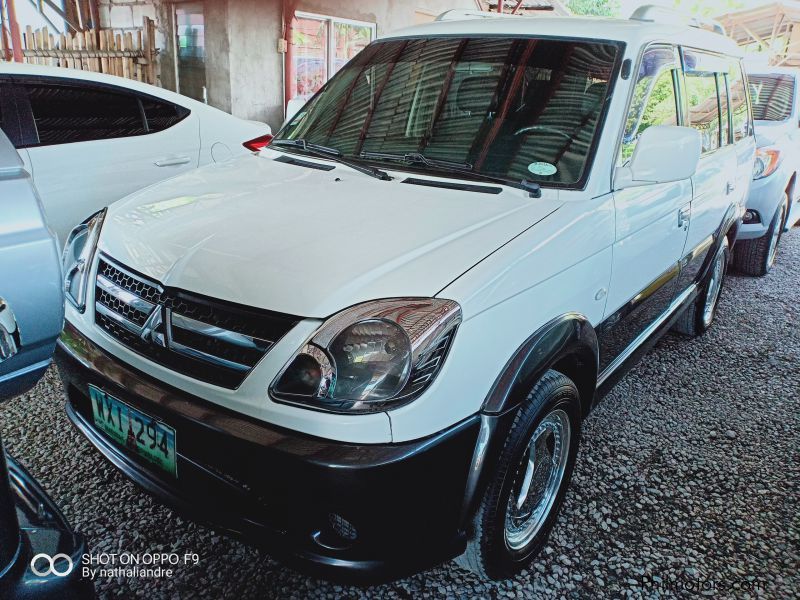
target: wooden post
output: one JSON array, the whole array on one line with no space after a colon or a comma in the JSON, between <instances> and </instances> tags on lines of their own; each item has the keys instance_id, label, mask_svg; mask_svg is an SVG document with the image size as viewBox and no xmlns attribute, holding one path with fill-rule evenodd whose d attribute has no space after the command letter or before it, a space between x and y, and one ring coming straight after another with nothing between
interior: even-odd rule
<instances>
[{"instance_id":1,"label":"wooden post","mask_svg":"<svg viewBox=\"0 0 800 600\"><path fill-rule=\"evenodd\" d=\"M6 4L8 17L11 40L11 45L13 60L20 63L24 61L22 42L19 26L17 20L14 0L6 0Z\"/></svg>"},{"instance_id":2,"label":"wooden post","mask_svg":"<svg viewBox=\"0 0 800 600\"><path fill-rule=\"evenodd\" d=\"M155 52L155 23L152 19L145 17L144 21L145 31L145 58L147 62L147 84L156 85Z\"/></svg>"},{"instance_id":3,"label":"wooden post","mask_svg":"<svg viewBox=\"0 0 800 600\"><path fill-rule=\"evenodd\" d=\"M135 67L133 59L128 56L127 55L124 59L127 72L126 77L131 79L135 78ZM133 40L131 32L126 32L124 36L125 42L125 50L129 51L133 50Z\"/></svg>"},{"instance_id":4,"label":"wooden post","mask_svg":"<svg viewBox=\"0 0 800 600\"><path fill-rule=\"evenodd\" d=\"M99 33L99 47L101 56L100 61L100 71L103 73L109 73L109 60L107 56L106 57L106 52L108 49L106 31L101 30Z\"/></svg>"}]
</instances>

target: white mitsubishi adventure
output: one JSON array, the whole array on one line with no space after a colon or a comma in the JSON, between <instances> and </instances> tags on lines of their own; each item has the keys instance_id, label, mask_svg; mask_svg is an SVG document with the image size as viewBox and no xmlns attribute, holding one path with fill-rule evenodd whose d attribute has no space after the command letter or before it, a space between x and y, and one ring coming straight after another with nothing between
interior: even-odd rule
<instances>
[{"instance_id":1,"label":"white mitsubishi adventure","mask_svg":"<svg viewBox=\"0 0 800 600\"><path fill-rule=\"evenodd\" d=\"M369 580L401 576L451 558L487 578L505 578L520 570L543 548L563 500L575 462L583 419L603 394L661 333L671 328L696 336L711 327L753 170L754 138L744 75L735 44L717 33L679 22L655 22L649 8L626 20L567 18L485 18L448 12L435 23L397 32L374 42L344 67L259 153L194 171L118 201L74 231L65 250L66 323L57 354L70 418L97 449L134 481L171 505L257 544L302 569Z\"/></svg>"}]
</instances>

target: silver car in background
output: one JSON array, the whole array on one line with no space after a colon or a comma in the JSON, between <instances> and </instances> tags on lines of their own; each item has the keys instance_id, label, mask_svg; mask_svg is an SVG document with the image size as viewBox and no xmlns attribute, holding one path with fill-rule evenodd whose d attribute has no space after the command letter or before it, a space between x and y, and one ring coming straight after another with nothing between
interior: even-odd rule
<instances>
[{"instance_id":1,"label":"silver car in background","mask_svg":"<svg viewBox=\"0 0 800 600\"><path fill-rule=\"evenodd\" d=\"M19 394L34 386L49 365L56 341L63 325L64 306L59 252L55 237L46 225L42 206L20 158L6 136L0 131L0 195L3 215L0 221L0 398Z\"/></svg>"},{"instance_id":2,"label":"silver car in background","mask_svg":"<svg viewBox=\"0 0 800 600\"><path fill-rule=\"evenodd\" d=\"M25 392L41 378L50 363L56 341L62 328L64 311L60 260L55 237L46 224L41 203L20 158L4 133L0 131L0 314L0 402ZM79 562L86 548L83 537L73 531L59 509L23 466L5 454L0 435L0 598L16 598L28 600L82 600L95 597L91 581L82 579ZM3 428L11 424L4 422L0 410L0 424Z\"/></svg>"},{"instance_id":3,"label":"silver car in background","mask_svg":"<svg viewBox=\"0 0 800 600\"><path fill-rule=\"evenodd\" d=\"M756 138L758 147L752 183L746 206L746 211L735 248L734 261L738 270L749 275L760 276L769 272L776 259L779 241L786 227L791 227L800 217L800 186L796 183L800 172L800 101L798 94L800 71L787 68L765 67L760 70L748 70L748 79L753 109Z\"/></svg>"}]
</instances>

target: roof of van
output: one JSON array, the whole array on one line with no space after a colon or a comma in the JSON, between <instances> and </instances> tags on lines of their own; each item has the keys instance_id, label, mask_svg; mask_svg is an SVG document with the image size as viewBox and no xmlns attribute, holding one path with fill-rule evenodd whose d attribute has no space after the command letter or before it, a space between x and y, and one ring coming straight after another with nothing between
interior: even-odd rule
<instances>
[{"instance_id":1,"label":"roof of van","mask_svg":"<svg viewBox=\"0 0 800 600\"><path fill-rule=\"evenodd\" d=\"M636 48L659 40L718 52L737 57L743 56L741 49L729 38L701 28L678 24L596 17L557 17L541 16L531 17L521 16L516 18L489 17L485 18L466 18L462 20L445 20L397 30L386 35L380 39L439 36L544 36L601 40L622 41Z\"/></svg>"}]
</instances>

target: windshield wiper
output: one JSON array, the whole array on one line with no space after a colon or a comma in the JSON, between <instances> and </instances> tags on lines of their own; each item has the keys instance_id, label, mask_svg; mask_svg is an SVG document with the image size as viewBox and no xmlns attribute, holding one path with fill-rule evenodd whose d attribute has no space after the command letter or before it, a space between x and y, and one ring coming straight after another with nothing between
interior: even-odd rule
<instances>
[{"instance_id":1,"label":"windshield wiper","mask_svg":"<svg viewBox=\"0 0 800 600\"><path fill-rule=\"evenodd\" d=\"M420 164L437 171L462 175L489 182L520 188L528 192L531 198L541 198L541 186L537 183L526 179L520 180L486 174L475 171L473 164L430 158L418 152L396 153L362 152L360 156L368 160L382 160L395 161L407 164Z\"/></svg>"},{"instance_id":2,"label":"windshield wiper","mask_svg":"<svg viewBox=\"0 0 800 600\"><path fill-rule=\"evenodd\" d=\"M315 156L332 160L349 167L355 170L380 180L387 181L392 179L388 173L378 168L360 164L344 158L340 150L322 145L307 142L305 139L273 139L270 145L272 146L296 148Z\"/></svg>"}]
</instances>

